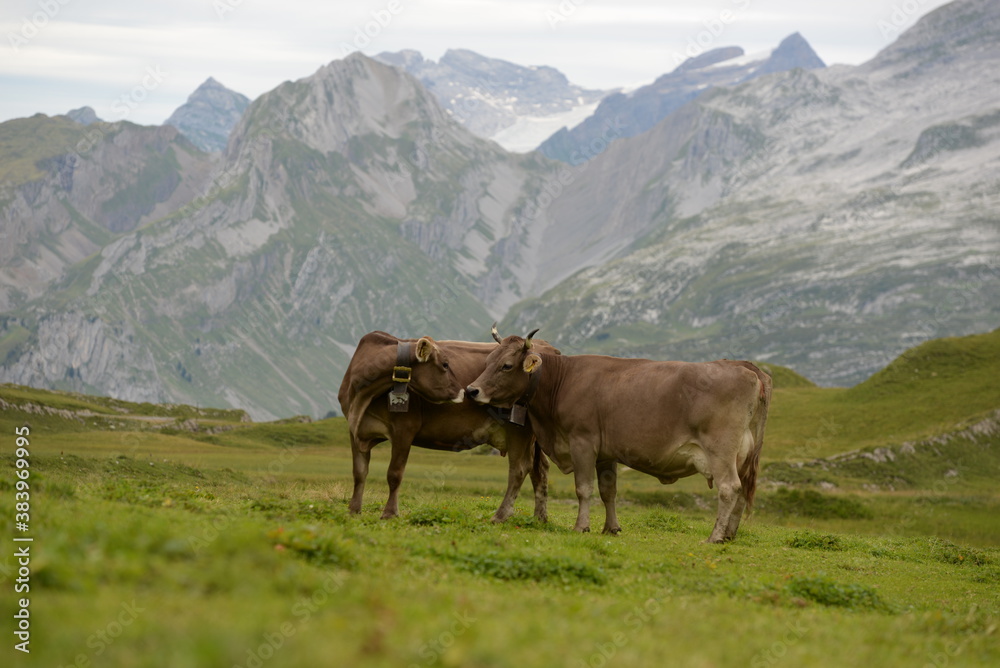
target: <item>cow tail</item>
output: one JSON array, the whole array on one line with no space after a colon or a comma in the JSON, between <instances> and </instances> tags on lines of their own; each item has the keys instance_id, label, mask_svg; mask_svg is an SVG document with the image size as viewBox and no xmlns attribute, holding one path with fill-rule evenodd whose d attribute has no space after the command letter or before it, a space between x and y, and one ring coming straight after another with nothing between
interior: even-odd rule
<instances>
[{"instance_id":1,"label":"cow tail","mask_svg":"<svg viewBox=\"0 0 1000 668\"><path fill-rule=\"evenodd\" d=\"M754 438L754 446L750 455L747 459L740 474L741 485L747 502L746 511L748 516L752 509L756 490L757 476L759 471L761 450L763 446L765 429L772 392L772 378L754 365L753 369L758 376L759 394L756 409L749 425Z\"/></svg>"}]
</instances>

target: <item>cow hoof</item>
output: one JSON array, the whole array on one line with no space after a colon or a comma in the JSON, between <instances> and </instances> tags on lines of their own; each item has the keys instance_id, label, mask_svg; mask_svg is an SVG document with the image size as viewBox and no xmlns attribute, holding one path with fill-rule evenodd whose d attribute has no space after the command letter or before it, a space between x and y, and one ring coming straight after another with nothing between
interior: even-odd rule
<instances>
[{"instance_id":1,"label":"cow hoof","mask_svg":"<svg viewBox=\"0 0 1000 668\"><path fill-rule=\"evenodd\" d=\"M616 527L612 528L605 528L603 532L603 533L617 536L621 532L621 528L619 527Z\"/></svg>"},{"instance_id":2,"label":"cow hoof","mask_svg":"<svg viewBox=\"0 0 1000 668\"><path fill-rule=\"evenodd\" d=\"M591 532L589 527L584 527L582 528L574 528L575 531L582 533L587 533Z\"/></svg>"},{"instance_id":3,"label":"cow hoof","mask_svg":"<svg viewBox=\"0 0 1000 668\"><path fill-rule=\"evenodd\" d=\"M389 520L398 517L398 513L393 513L383 512L380 519L385 520Z\"/></svg>"}]
</instances>

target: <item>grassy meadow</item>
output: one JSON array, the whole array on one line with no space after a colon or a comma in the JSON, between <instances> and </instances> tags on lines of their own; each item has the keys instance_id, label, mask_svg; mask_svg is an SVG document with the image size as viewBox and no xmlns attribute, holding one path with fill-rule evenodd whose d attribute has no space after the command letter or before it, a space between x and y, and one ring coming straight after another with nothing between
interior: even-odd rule
<instances>
[{"instance_id":1,"label":"grassy meadow","mask_svg":"<svg viewBox=\"0 0 1000 668\"><path fill-rule=\"evenodd\" d=\"M352 482L348 439L344 419L247 424L239 412L146 405L0 385L3 517L7 546L0 561L0 612L10 625L24 596L30 598L30 655L15 650L16 636L5 633L4 666L569 666L973 666L1000 665L1000 407L1000 331L980 336L934 341L910 351L867 382L850 389L821 389L777 366L757 509L731 544L705 545L714 520L715 494L697 477L666 486L630 470L619 474L619 517L624 531L618 537L571 532L577 506L571 477L550 469L550 523L534 522L530 486L525 484L515 516L500 526L488 522L504 492L507 460L495 456L413 450L400 495L401 518L378 520L386 495L387 445L375 449L362 515L346 513ZM30 532L15 527L16 429L29 432ZM30 593L15 593L18 570L13 537L30 535ZM596 502L592 523L601 527L603 508Z\"/></svg>"}]
</instances>

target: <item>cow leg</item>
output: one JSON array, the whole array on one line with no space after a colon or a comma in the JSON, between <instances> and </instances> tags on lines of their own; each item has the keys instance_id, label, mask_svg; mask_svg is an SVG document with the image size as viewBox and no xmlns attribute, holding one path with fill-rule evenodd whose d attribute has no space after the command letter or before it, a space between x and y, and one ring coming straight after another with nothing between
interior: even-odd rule
<instances>
[{"instance_id":1,"label":"cow leg","mask_svg":"<svg viewBox=\"0 0 1000 668\"><path fill-rule=\"evenodd\" d=\"M534 515L537 520L544 523L548 522L547 507L547 476L549 468L548 460L537 443L533 441L531 449L532 461L530 472L531 480L534 492L535 504Z\"/></svg>"},{"instance_id":2,"label":"cow leg","mask_svg":"<svg viewBox=\"0 0 1000 668\"><path fill-rule=\"evenodd\" d=\"M737 500L728 522L724 540L731 540L735 537L745 509L747 504L744 490L741 489L738 495Z\"/></svg>"},{"instance_id":3,"label":"cow leg","mask_svg":"<svg viewBox=\"0 0 1000 668\"><path fill-rule=\"evenodd\" d=\"M718 487L718 508L717 521L707 542L718 543L725 542L733 537L735 529L730 534L730 526L734 522L737 527L739 523L739 515L742 511L745 504L741 485L734 464L729 470L725 470L714 476ZM737 513L734 521L733 519L734 513Z\"/></svg>"},{"instance_id":4,"label":"cow leg","mask_svg":"<svg viewBox=\"0 0 1000 668\"><path fill-rule=\"evenodd\" d=\"M596 467L596 453L584 453L586 445L575 445L571 443L571 457L573 466L575 486L579 504L578 515L574 530L581 532L589 532L590 526L589 517L590 501L593 490L593 478Z\"/></svg>"},{"instance_id":5,"label":"cow leg","mask_svg":"<svg viewBox=\"0 0 1000 668\"><path fill-rule=\"evenodd\" d=\"M514 505L520 489L531 466L531 442L515 436L507 439L508 471L508 486L504 497L499 507L491 519L493 523L500 523L509 518L514 512Z\"/></svg>"},{"instance_id":6,"label":"cow leg","mask_svg":"<svg viewBox=\"0 0 1000 668\"><path fill-rule=\"evenodd\" d=\"M410 439L404 439L393 436L390 462L387 473L387 480L389 487L389 496L380 519L390 519L398 516L398 494L410 449Z\"/></svg>"},{"instance_id":7,"label":"cow leg","mask_svg":"<svg viewBox=\"0 0 1000 668\"><path fill-rule=\"evenodd\" d=\"M617 464L616 459L597 463L598 486L602 501L605 507L606 517L603 533L617 534L622 530L617 520L615 502L616 498Z\"/></svg>"},{"instance_id":8,"label":"cow leg","mask_svg":"<svg viewBox=\"0 0 1000 668\"><path fill-rule=\"evenodd\" d=\"M363 447L359 445L353 437L351 438L353 462L353 475L354 485L353 494L349 506L349 512L356 514L361 512L365 484L369 469L370 456L371 452L370 447L370 443L365 443Z\"/></svg>"}]
</instances>

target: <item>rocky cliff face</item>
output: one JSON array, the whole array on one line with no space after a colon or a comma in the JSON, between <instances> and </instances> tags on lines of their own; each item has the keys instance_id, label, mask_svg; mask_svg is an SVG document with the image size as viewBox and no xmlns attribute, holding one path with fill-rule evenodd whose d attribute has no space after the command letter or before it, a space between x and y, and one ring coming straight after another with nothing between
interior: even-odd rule
<instances>
[{"instance_id":1,"label":"rocky cliff face","mask_svg":"<svg viewBox=\"0 0 1000 668\"><path fill-rule=\"evenodd\" d=\"M947 6L931 14L903 39L863 66L813 71L796 70L705 93L640 137L620 140L594 159L549 209L556 231L568 220L594 238L620 239L626 248L566 280L537 299L517 305L505 321L506 332L541 328L562 349L685 359L724 357L775 358L823 384L850 384L866 377L908 346L924 338L991 329L1000 313L1000 237L997 151L1000 147L1000 50L995 39L1000 11L989 3L969 2Z\"/></svg>"},{"instance_id":2,"label":"rocky cliff face","mask_svg":"<svg viewBox=\"0 0 1000 668\"><path fill-rule=\"evenodd\" d=\"M757 77L798 68L809 70L823 68L824 64L801 35L796 33L783 40L774 51L758 59L746 58L741 47L720 47L695 56L680 64L675 70L660 77L654 83L627 93L615 93L602 100L593 115L574 127L561 129L541 144L538 149L548 157L575 165L579 165L602 151L604 146L615 140L640 134L650 129L669 115L713 87L734 85Z\"/></svg>"},{"instance_id":3,"label":"rocky cliff face","mask_svg":"<svg viewBox=\"0 0 1000 668\"><path fill-rule=\"evenodd\" d=\"M8 169L0 187L5 242L0 248L0 311L6 311L43 294L73 266L91 255L118 234L129 231L178 208L196 197L213 162L171 128L140 127L126 122L112 124L97 122L85 127L63 117L49 118L38 114L32 118L15 120L0 125L0 136L11 142L24 141L24 147L13 146L3 160Z\"/></svg>"},{"instance_id":4,"label":"rocky cliff face","mask_svg":"<svg viewBox=\"0 0 1000 668\"><path fill-rule=\"evenodd\" d=\"M210 76L188 98L185 104L176 109L164 123L178 129L194 144L200 149L207 152L216 152L225 149L230 134L250 102L247 97L227 88Z\"/></svg>"},{"instance_id":5,"label":"rocky cliff face","mask_svg":"<svg viewBox=\"0 0 1000 668\"><path fill-rule=\"evenodd\" d=\"M359 55L330 63L307 78L285 83L250 103L222 153L204 154L172 127L152 128L38 116L0 124L0 298L0 380L134 398L247 408L257 418L329 411L355 342L368 330L484 340L493 318L504 316L503 332L525 332L535 327L569 353L595 352L683 359L747 357L784 363L823 383L852 383L921 339L995 328L1000 288L1000 162L998 15L996 4L969 0L938 9L865 66L809 70L799 68L714 88L676 109L642 135L609 141L576 166L506 151L460 126L414 76ZM719 53L688 64L690 73L725 66L732 53Z\"/></svg>"},{"instance_id":6,"label":"rocky cliff face","mask_svg":"<svg viewBox=\"0 0 1000 668\"><path fill-rule=\"evenodd\" d=\"M93 258L64 273L61 287L7 314L0 337L8 352L3 377L11 381L117 393L128 400L165 399L241 406L260 418L299 412L323 416L335 403L340 377L357 339L369 330L386 329L402 335L475 338L488 332L490 318L476 292L511 290L502 277L483 281L496 240L508 235L523 189L546 173L534 159L511 156L454 123L414 78L359 55L325 66L306 79L286 83L255 101L246 111L224 153L215 160L190 147L196 162L175 172L174 192L201 169L199 196L177 204L138 230L134 223L147 217L116 190L108 197L122 206L81 217L78 228L103 223L107 235L90 247ZM147 130L163 142L154 153L166 154L178 131L167 127ZM140 169L98 142L92 152L131 170ZM158 180L149 180L150 202L171 198ZM43 197L54 208L57 197Z\"/></svg>"}]
</instances>

